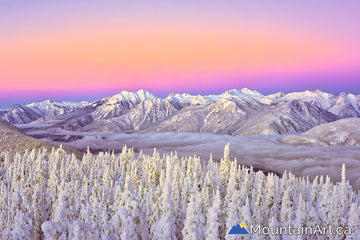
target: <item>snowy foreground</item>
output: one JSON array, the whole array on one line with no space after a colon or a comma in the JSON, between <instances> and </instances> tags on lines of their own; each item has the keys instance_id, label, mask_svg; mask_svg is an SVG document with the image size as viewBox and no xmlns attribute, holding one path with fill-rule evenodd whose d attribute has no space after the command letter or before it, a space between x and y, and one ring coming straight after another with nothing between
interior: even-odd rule
<instances>
[{"instance_id":1,"label":"snowy foreground","mask_svg":"<svg viewBox=\"0 0 360 240\"><path fill-rule=\"evenodd\" d=\"M341 182L335 184L327 177L317 177L312 183L306 178L297 178L293 174L285 172L281 177L271 174L267 175L239 165L229 159L229 148L227 144L222 161L218 164L210 159L206 164L197 157L184 157L180 159L176 154L160 155L155 150L153 155L137 154L131 149L124 148L122 154L101 153L95 156L88 152L81 160L64 152L61 148L49 152L33 150L22 155L17 153L14 157L4 153L0 154L0 239L235 239L242 237L227 234L234 224L242 223L272 227L289 225L300 226L323 226L344 227L348 226L352 228L352 235L286 235L282 236L253 234L243 237L255 239L360 239L360 194L353 191L351 185L345 179L345 168L343 168Z\"/></svg>"}]
</instances>

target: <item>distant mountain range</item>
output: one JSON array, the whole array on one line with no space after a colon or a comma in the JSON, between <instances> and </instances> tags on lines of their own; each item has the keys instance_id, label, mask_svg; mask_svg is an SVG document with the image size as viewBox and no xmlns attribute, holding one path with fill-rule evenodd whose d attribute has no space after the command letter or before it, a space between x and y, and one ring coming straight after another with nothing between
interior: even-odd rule
<instances>
[{"instance_id":1,"label":"distant mountain range","mask_svg":"<svg viewBox=\"0 0 360 240\"><path fill-rule=\"evenodd\" d=\"M41 102L36 102L29 104L23 106L18 104L6 110L0 110L0 118L4 119L13 124L24 124L32 122L39 119L44 120L49 119L53 119L60 115L65 114L71 111L83 107L89 103L85 101L78 103L69 102L65 102L60 103L52 100L46 100Z\"/></svg>"},{"instance_id":2,"label":"distant mountain range","mask_svg":"<svg viewBox=\"0 0 360 240\"><path fill-rule=\"evenodd\" d=\"M105 131L126 132L173 131L206 132L235 135L256 135L279 134L294 132L304 132L321 124L335 121L343 118L360 117L360 95L347 94L343 93L337 96L317 90L317 91L294 92L286 94L280 92L269 95L265 95L245 88L241 90L230 90L218 95L209 95L171 94L165 98L158 98L148 91L142 90L135 92L124 91L114 96L89 103L85 102L78 103L66 102L61 103L49 100L37 103L33 103L23 106L17 105L7 110L0 111L0 117L14 124L29 124L30 128L60 129L85 132L101 132Z\"/></svg>"}]
</instances>

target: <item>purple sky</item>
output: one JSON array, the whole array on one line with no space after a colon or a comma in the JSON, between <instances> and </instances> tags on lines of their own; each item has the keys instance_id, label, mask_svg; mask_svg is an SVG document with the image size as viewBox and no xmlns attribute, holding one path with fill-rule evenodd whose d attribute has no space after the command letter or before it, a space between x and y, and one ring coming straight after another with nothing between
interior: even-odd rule
<instances>
[{"instance_id":1,"label":"purple sky","mask_svg":"<svg viewBox=\"0 0 360 240\"><path fill-rule=\"evenodd\" d=\"M144 1L129 2L119 1L67 1L0 1L0 106L23 103L50 98L57 100L92 100L114 94L124 90L146 89L161 97L173 92L186 92L194 94L220 93L229 89L251 88L266 94L279 91L321 90L337 94L343 91L360 94L360 2L355 0L343 1L309 1L260 1L158 1L154 2Z\"/></svg>"}]
</instances>

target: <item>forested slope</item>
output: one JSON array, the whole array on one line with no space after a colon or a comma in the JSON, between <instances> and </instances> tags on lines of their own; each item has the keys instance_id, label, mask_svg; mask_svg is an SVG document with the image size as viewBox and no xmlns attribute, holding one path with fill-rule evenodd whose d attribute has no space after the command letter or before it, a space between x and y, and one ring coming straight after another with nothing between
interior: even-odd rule
<instances>
[{"instance_id":1,"label":"forested slope","mask_svg":"<svg viewBox=\"0 0 360 240\"><path fill-rule=\"evenodd\" d=\"M0 152L8 152L11 154L19 153L23 153L27 149L40 149L44 148L50 151L53 147L57 148L59 144L55 143L44 142L29 136L22 131L5 120L0 119ZM63 147L70 153L75 153L80 159L82 155L80 151L72 147L68 146Z\"/></svg>"}]
</instances>

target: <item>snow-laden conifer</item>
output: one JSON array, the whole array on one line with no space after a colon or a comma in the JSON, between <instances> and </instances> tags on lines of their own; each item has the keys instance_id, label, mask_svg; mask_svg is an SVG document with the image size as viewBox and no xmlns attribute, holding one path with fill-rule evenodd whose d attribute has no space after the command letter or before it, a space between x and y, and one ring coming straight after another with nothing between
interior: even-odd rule
<instances>
[{"instance_id":1,"label":"snow-laden conifer","mask_svg":"<svg viewBox=\"0 0 360 240\"><path fill-rule=\"evenodd\" d=\"M197 157L178 157L175 153L161 155L155 150L152 155L136 154L132 149L125 146L120 154L106 152L95 155L89 151L80 159L68 154L61 148L50 151L34 150L14 154L0 153L0 239L206 239L227 239L231 226L240 223L268 226L301 225L311 226L320 225L352 226L352 234L345 237L349 239L359 239L359 216L360 194L353 190L345 174L345 165L342 169L341 182L333 183L330 178L321 176L310 179L302 177L298 178L287 172L280 176L270 173L266 175L260 171L254 171L252 167L241 166L229 159L229 144L224 150L224 156L220 162L211 159L207 162ZM278 239L277 236L268 236L272 239ZM321 238L315 236L308 239Z\"/></svg>"},{"instance_id":2,"label":"snow-laden conifer","mask_svg":"<svg viewBox=\"0 0 360 240\"><path fill-rule=\"evenodd\" d=\"M202 199L201 198L201 194L197 193L196 194L192 194L188 207L186 211L186 216L183 230L182 231L182 235L184 240L200 239L204 239L204 230L203 232L204 225L204 221L205 219L202 210L201 203Z\"/></svg>"},{"instance_id":3,"label":"snow-laden conifer","mask_svg":"<svg viewBox=\"0 0 360 240\"><path fill-rule=\"evenodd\" d=\"M221 208L220 210L221 201L219 189L217 189L215 195L214 200L212 205L208 211L207 216L207 221L205 231L205 235L206 239L219 239L220 237L220 227L221 225L220 220Z\"/></svg>"}]
</instances>

